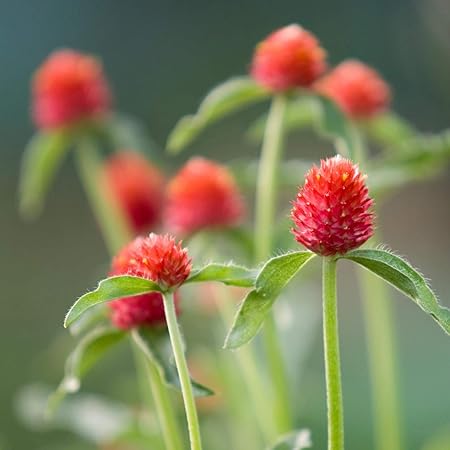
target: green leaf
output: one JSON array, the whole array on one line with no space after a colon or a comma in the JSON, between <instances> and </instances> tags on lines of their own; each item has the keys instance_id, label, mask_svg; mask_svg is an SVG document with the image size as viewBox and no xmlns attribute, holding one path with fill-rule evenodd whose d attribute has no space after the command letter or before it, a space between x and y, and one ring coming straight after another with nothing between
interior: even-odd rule
<instances>
[{"instance_id":1,"label":"green leaf","mask_svg":"<svg viewBox=\"0 0 450 450\"><path fill-rule=\"evenodd\" d=\"M170 342L170 338L167 329L152 329L147 327L133 330L131 333L133 340L144 354L151 364L155 364L160 370L166 384L178 390L181 390L181 385L177 370L174 362L174 358ZM192 385L195 397L201 397L214 395L213 391L197 382L191 379Z\"/></svg>"},{"instance_id":2,"label":"green leaf","mask_svg":"<svg viewBox=\"0 0 450 450\"><path fill-rule=\"evenodd\" d=\"M317 119L317 109L314 102L311 98L304 96L289 99L287 103L283 123L283 128L285 135L292 131L302 129L315 123ZM258 143L262 141L267 120L268 114L266 113L254 122L249 128L247 132L247 138L254 142Z\"/></svg>"},{"instance_id":3,"label":"green leaf","mask_svg":"<svg viewBox=\"0 0 450 450\"><path fill-rule=\"evenodd\" d=\"M48 404L48 412L53 413L66 394L75 392L79 389L81 380L86 374L108 351L122 340L126 334L122 331L111 327L102 327L92 331L79 341L78 345L69 356L66 362L65 375L57 390L50 396Z\"/></svg>"},{"instance_id":4,"label":"green leaf","mask_svg":"<svg viewBox=\"0 0 450 450\"><path fill-rule=\"evenodd\" d=\"M19 194L20 210L24 217L34 218L41 212L44 201L50 185L58 168L62 162L63 158L70 146L72 137L72 133L65 129L48 132L39 132L32 138L27 147L23 156L20 178Z\"/></svg>"},{"instance_id":5,"label":"green leaf","mask_svg":"<svg viewBox=\"0 0 450 450\"><path fill-rule=\"evenodd\" d=\"M355 161L359 161L359 156L361 152L361 142L357 130L351 121L345 116L334 102L323 96L319 96L310 97L315 100L317 111L317 118L316 127L319 133L334 141L339 153Z\"/></svg>"},{"instance_id":6,"label":"green leaf","mask_svg":"<svg viewBox=\"0 0 450 450\"><path fill-rule=\"evenodd\" d=\"M98 287L94 290L80 297L72 306L69 310L65 318L64 325L66 328L74 322L83 312L96 305L116 299L120 298L133 296L150 292L155 291L161 292L160 287L155 283L149 280L134 276L124 275L110 277L100 281Z\"/></svg>"},{"instance_id":7,"label":"green leaf","mask_svg":"<svg viewBox=\"0 0 450 450\"><path fill-rule=\"evenodd\" d=\"M310 435L310 431L306 429L301 430L292 432L286 435L279 438L274 445L269 447L267 450L300 450L312 447Z\"/></svg>"},{"instance_id":8,"label":"green leaf","mask_svg":"<svg viewBox=\"0 0 450 450\"><path fill-rule=\"evenodd\" d=\"M254 103L268 98L271 94L257 84L249 77L237 77L227 81L214 88L204 99L195 115L189 115L180 119L168 137L167 147L170 152L177 153L183 149L192 142L203 129L234 111Z\"/></svg>"},{"instance_id":9,"label":"green leaf","mask_svg":"<svg viewBox=\"0 0 450 450\"><path fill-rule=\"evenodd\" d=\"M359 123L364 132L365 131L370 138L384 147L394 147L405 142L407 140L414 138L417 134L417 130L408 122L393 112L390 111L383 114L376 115L375 117Z\"/></svg>"},{"instance_id":10,"label":"green leaf","mask_svg":"<svg viewBox=\"0 0 450 450\"><path fill-rule=\"evenodd\" d=\"M194 269L189 277L185 282L186 283L196 282L215 281L234 286L247 287L253 287L256 277L256 271L237 265L230 263L227 264L211 263L199 269Z\"/></svg>"},{"instance_id":11,"label":"green leaf","mask_svg":"<svg viewBox=\"0 0 450 450\"><path fill-rule=\"evenodd\" d=\"M250 341L257 333L261 327L266 316L277 298L281 292L289 282L308 261L316 255L308 251L301 251L286 254L272 258L263 266L256 279L254 290L250 291L240 306L233 323L232 327L227 336L224 347L231 349L235 349Z\"/></svg>"},{"instance_id":12,"label":"green leaf","mask_svg":"<svg viewBox=\"0 0 450 450\"><path fill-rule=\"evenodd\" d=\"M149 135L143 123L136 119L123 114L116 114L112 115L106 124L105 130L115 150L131 150L154 156L161 153L156 143Z\"/></svg>"},{"instance_id":13,"label":"green leaf","mask_svg":"<svg viewBox=\"0 0 450 450\"><path fill-rule=\"evenodd\" d=\"M377 249L365 249L352 251L341 257L356 262L386 281L415 302L419 307L434 318L447 334L450 334L450 310L440 305L437 298L422 275L416 270L405 260L385 250Z\"/></svg>"}]
</instances>

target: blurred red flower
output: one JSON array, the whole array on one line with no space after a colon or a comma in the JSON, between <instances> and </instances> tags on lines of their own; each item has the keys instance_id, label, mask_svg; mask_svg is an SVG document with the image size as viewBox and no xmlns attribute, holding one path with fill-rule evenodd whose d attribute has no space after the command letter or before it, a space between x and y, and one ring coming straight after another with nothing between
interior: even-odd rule
<instances>
[{"instance_id":1,"label":"blurred red flower","mask_svg":"<svg viewBox=\"0 0 450 450\"><path fill-rule=\"evenodd\" d=\"M165 212L165 221L169 229L176 233L189 234L204 228L235 226L242 218L244 213L244 204L235 180L226 167L199 157L190 160L169 183L167 190L167 206Z\"/></svg>"},{"instance_id":2,"label":"blurred red flower","mask_svg":"<svg viewBox=\"0 0 450 450\"><path fill-rule=\"evenodd\" d=\"M162 173L144 157L137 153L129 151L112 154L106 161L102 170L102 182L106 192L110 197L123 210L130 225L136 234L154 229L161 220L164 196L164 179Z\"/></svg>"},{"instance_id":3,"label":"blurred red flower","mask_svg":"<svg viewBox=\"0 0 450 450\"><path fill-rule=\"evenodd\" d=\"M101 118L110 108L111 100L111 94L100 63L93 57L71 50L66 49L52 53L35 72L32 82L32 88L33 100L32 113L35 124L39 128L51 129L72 124L81 120Z\"/></svg>"},{"instance_id":4,"label":"blurred red flower","mask_svg":"<svg viewBox=\"0 0 450 450\"><path fill-rule=\"evenodd\" d=\"M348 116L356 119L361 118L369 118L387 109L391 100L391 93L388 85L375 70L360 62L355 60L349 60L340 64L327 75L317 82L316 89L321 93L333 99Z\"/></svg>"},{"instance_id":5,"label":"blurred red flower","mask_svg":"<svg viewBox=\"0 0 450 450\"><path fill-rule=\"evenodd\" d=\"M314 35L298 25L294 24L280 29L271 34L257 46L251 66L251 74L254 79L263 86L274 91L282 91L297 87L308 87L326 70L326 53L320 46L318 41Z\"/></svg>"}]
</instances>

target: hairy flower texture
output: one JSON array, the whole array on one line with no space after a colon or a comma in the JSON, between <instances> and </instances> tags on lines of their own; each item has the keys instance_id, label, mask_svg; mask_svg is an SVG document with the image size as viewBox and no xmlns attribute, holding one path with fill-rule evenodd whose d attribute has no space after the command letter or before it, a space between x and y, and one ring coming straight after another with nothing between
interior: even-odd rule
<instances>
[{"instance_id":1,"label":"hairy flower texture","mask_svg":"<svg viewBox=\"0 0 450 450\"><path fill-rule=\"evenodd\" d=\"M167 235L163 236L151 234L147 237L138 237L122 249L113 260L110 275L131 275L146 278L158 283L164 288L179 286L188 276L191 269L191 264L186 251L171 237ZM165 323L165 315L162 295L158 292L150 292L150 293L123 298L110 302L109 306L112 312L111 319L115 326L122 329L128 329L138 326L147 325L154 326ZM174 298L176 309L179 314L179 297L176 292Z\"/></svg>"},{"instance_id":2,"label":"hairy flower texture","mask_svg":"<svg viewBox=\"0 0 450 450\"><path fill-rule=\"evenodd\" d=\"M37 70L34 75L32 82L33 105L32 110L33 119L37 127L41 128L50 129L72 124L81 120L100 118L110 109L111 97L109 88L99 61L92 57L72 50L65 49L52 53Z\"/></svg>"},{"instance_id":3,"label":"hairy flower texture","mask_svg":"<svg viewBox=\"0 0 450 450\"><path fill-rule=\"evenodd\" d=\"M322 79L318 81L316 86L317 90L335 101L339 106L348 116L356 119L361 118L369 118L387 109L391 100L391 93L388 85L375 70L369 67L363 63L355 60L349 60L340 64Z\"/></svg>"},{"instance_id":4,"label":"hairy flower texture","mask_svg":"<svg viewBox=\"0 0 450 450\"><path fill-rule=\"evenodd\" d=\"M244 213L244 204L236 183L233 177L226 167L202 158L192 158L169 183L167 191L167 207L165 213L165 220L169 229L176 233L187 234L206 228L232 226L240 221Z\"/></svg>"},{"instance_id":5,"label":"hairy flower texture","mask_svg":"<svg viewBox=\"0 0 450 450\"><path fill-rule=\"evenodd\" d=\"M373 235L373 225L374 215L370 210L373 202L368 193L368 189L365 183L366 176L360 173L357 165L339 156L320 161L320 167L313 166L305 177L305 182L299 191L291 212L291 216L295 226L293 230L296 240L310 250L322 256L328 256L345 253L352 249L359 247Z\"/></svg>"},{"instance_id":6,"label":"hairy flower texture","mask_svg":"<svg viewBox=\"0 0 450 450\"><path fill-rule=\"evenodd\" d=\"M254 79L263 86L273 91L283 91L297 87L309 87L326 70L326 53L320 46L318 41L314 35L298 25L294 24L280 29L271 34L257 46L253 59L251 69L251 74Z\"/></svg>"},{"instance_id":7,"label":"hairy flower texture","mask_svg":"<svg viewBox=\"0 0 450 450\"><path fill-rule=\"evenodd\" d=\"M161 220L164 196L164 179L161 172L138 153L128 151L124 151L112 155L105 163L102 170L102 181L106 192L124 212L132 229L136 234L153 229Z\"/></svg>"}]
</instances>

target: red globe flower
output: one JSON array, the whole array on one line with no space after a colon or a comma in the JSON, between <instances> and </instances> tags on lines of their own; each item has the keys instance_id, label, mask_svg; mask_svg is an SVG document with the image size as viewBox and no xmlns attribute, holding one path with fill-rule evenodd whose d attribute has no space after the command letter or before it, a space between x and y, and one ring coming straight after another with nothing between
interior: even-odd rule
<instances>
[{"instance_id":1,"label":"red globe flower","mask_svg":"<svg viewBox=\"0 0 450 450\"><path fill-rule=\"evenodd\" d=\"M257 46L253 59L251 69L251 74L254 79L263 86L274 91L283 91L297 87L308 87L326 70L326 53L320 46L315 36L298 25L294 24L275 31Z\"/></svg>"},{"instance_id":2,"label":"red globe flower","mask_svg":"<svg viewBox=\"0 0 450 450\"><path fill-rule=\"evenodd\" d=\"M317 90L335 101L339 106L348 116L356 119L361 118L369 118L387 109L391 100L391 93L388 85L375 70L360 62L355 60L349 60L340 64L321 80L319 80L316 86Z\"/></svg>"},{"instance_id":3,"label":"red globe flower","mask_svg":"<svg viewBox=\"0 0 450 450\"><path fill-rule=\"evenodd\" d=\"M165 213L165 220L168 228L177 233L188 234L204 228L233 226L240 221L244 212L244 205L236 183L230 172L223 166L202 158L193 158L184 166L168 185L167 194L167 207Z\"/></svg>"},{"instance_id":4,"label":"red globe flower","mask_svg":"<svg viewBox=\"0 0 450 450\"><path fill-rule=\"evenodd\" d=\"M51 54L37 70L32 81L33 107L32 115L36 126L40 128L50 129L72 124L80 120L93 119L103 116L110 109L111 97L108 85L103 73L101 64L95 58L70 50L60 50Z\"/></svg>"},{"instance_id":5,"label":"red globe flower","mask_svg":"<svg viewBox=\"0 0 450 450\"><path fill-rule=\"evenodd\" d=\"M180 243L176 244L174 239L167 235L163 236L151 234L147 237L138 237L122 249L113 260L110 275L123 275L127 274L147 278L166 288L176 287L182 283L189 275L191 268L191 264L185 249L182 249ZM154 326L165 322L165 314L162 296L158 291L145 294L123 298L113 301L108 304L112 312L111 319L115 326L122 329L128 329L138 326L147 325ZM179 297L175 294L174 299L178 314Z\"/></svg>"},{"instance_id":6,"label":"red globe flower","mask_svg":"<svg viewBox=\"0 0 450 450\"><path fill-rule=\"evenodd\" d=\"M368 194L368 189L365 183L366 176L360 173L358 167L349 160L338 156L321 161L320 167L313 166L305 177L305 183L300 189L296 199L293 203L291 214L295 227L292 231L297 241L310 250L320 255L325 256L344 254L350 250L359 247L373 235L373 226L374 214L370 211L373 201Z\"/></svg>"},{"instance_id":7,"label":"red globe flower","mask_svg":"<svg viewBox=\"0 0 450 450\"><path fill-rule=\"evenodd\" d=\"M102 170L102 181L106 192L116 204L124 211L130 225L136 234L153 229L160 221L162 214L164 191L164 181L162 173L142 156L140 154L128 151L113 154L105 163Z\"/></svg>"}]
</instances>

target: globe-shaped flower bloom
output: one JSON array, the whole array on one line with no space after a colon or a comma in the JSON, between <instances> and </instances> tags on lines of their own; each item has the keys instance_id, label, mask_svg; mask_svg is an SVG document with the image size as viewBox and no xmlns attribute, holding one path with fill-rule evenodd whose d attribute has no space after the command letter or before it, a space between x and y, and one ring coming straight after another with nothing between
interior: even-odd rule
<instances>
[{"instance_id":1,"label":"globe-shaped flower bloom","mask_svg":"<svg viewBox=\"0 0 450 450\"><path fill-rule=\"evenodd\" d=\"M122 249L113 260L110 275L131 275L146 278L155 282L164 288L176 288L188 277L191 270L191 263L186 250L170 236L151 234L147 237L138 237ZM151 326L165 323L165 316L162 295L158 292L149 293L115 300L109 303L112 313L112 321L118 328L127 329L138 326L147 325ZM177 294L173 297L177 308L179 300Z\"/></svg>"},{"instance_id":2,"label":"globe-shaped flower bloom","mask_svg":"<svg viewBox=\"0 0 450 450\"><path fill-rule=\"evenodd\" d=\"M374 229L373 224L374 216L371 210L373 201L369 196L365 180L366 176L360 173L357 165L350 161L338 156L321 161L320 167L313 166L306 175L304 185L300 188L291 212L291 216L294 223L293 233L297 241L313 252L323 256L330 256L345 253L360 246L372 236Z\"/></svg>"},{"instance_id":3,"label":"globe-shaped flower bloom","mask_svg":"<svg viewBox=\"0 0 450 450\"><path fill-rule=\"evenodd\" d=\"M298 87L308 87L322 75L326 68L326 53L320 46L318 41L314 35L298 25L293 24L280 29L271 34L257 46L251 66L251 75L258 83L272 91L283 91Z\"/></svg>"},{"instance_id":4,"label":"globe-shaped flower bloom","mask_svg":"<svg viewBox=\"0 0 450 450\"><path fill-rule=\"evenodd\" d=\"M345 113L350 117L357 119L362 119L371 117L387 109L391 100L391 93L388 85L375 70L360 62L355 60L349 60L340 64L327 75L317 82L316 87L318 91L334 100Z\"/></svg>"},{"instance_id":5,"label":"globe-shaped flower bloom","mask_svg":"<svg viewBox=\"0 0 450 450\"><path fill-rule=\"evenodd\" d=\"M158 225L162 216L164 193L164 179L161 172L141 155L134 152L125 151L114 154L108 158L102 169L102 181L106 193L124 212L130 226L136 234L151 230Z\"/></svg>"},{"instance_id":6,"label":"globe-shaped flower bloom","mask_svg":"<svg viewBox=\"0 0 450 450\"><path fill-rule=\"evenodd\" d=\"M167 205L165 213L165 220L168 228L174 232L182 234L189 234L204 228L224 227L233 226L241 220L244 212L244 205L236 183L233 177L226 167L202 158L192 158L169 183L167 191Z\"/></svg>"},{"instance_id":7,"label":"globe-shaped flower bloom","mask_svg":"<svg viewBox=\"0 0 450 450\"><path fill-rule=\"evenodd\" d=\"M69 125L82 120L88 120L100 118L110 109L111 99L110 91L100 63L93 57L67 49L53 52L36 71L32 81L32 92L33 98L32 113L35 124L39 128L51 129Z\"/></svg>"}]
</instances>

